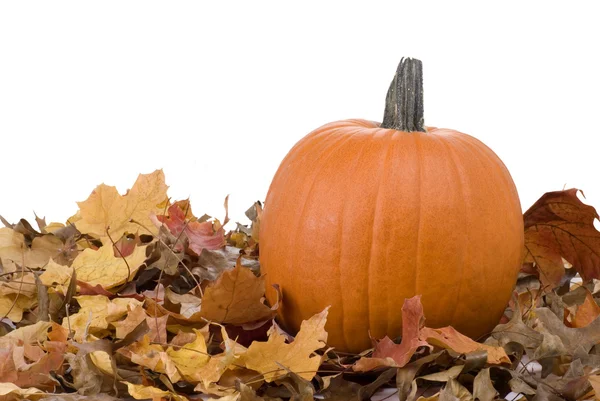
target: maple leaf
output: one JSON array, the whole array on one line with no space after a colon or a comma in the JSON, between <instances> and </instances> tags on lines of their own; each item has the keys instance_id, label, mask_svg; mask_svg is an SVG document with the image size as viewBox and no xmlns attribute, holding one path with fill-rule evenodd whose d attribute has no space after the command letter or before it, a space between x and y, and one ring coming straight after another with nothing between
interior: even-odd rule
<instances>
[{"instance_id":1,"label":"maple leaf","mask_svg":"<svg viewBox=\"0 0 600 401\"><path fill-rule=\"evenodd\" d=\"M74 339L80 342L85 341L84 337L85 333L96 334L101 334L108 328L108 324L118 320L127 314L128 305L141 305L141 302L134 299L122 298L118 298L111 300L105 296L101 295L85 295L74 297L81 307L78 312L64 319L62 326L75 332Z\"/></svg>"},{"instance_id":2,"label":"maple leaf","mask_svg":"<svg viewBox=\"0 0 600 401\"><path fill-rule=\"evenodd\" d=\"M92 285L100 285L105 289L109 289L123 284L133 278L146 258L145 251L147 246L140 246L136 247L132 254L126 257L115 257L112 245L105 245L96 250L86 249L78 255L72 263L72 267L76 270L78 280L86 282Z\"/></svg>"},{"instance_id":3,"label":"maple leaf","mask_svg":"<svg viewBox=\"0 0 600 401\"><path fill-rule=\"evenodd\" d=\"M302 322L300 329L293 342L289 344L284 341L286 337L271 329L267 342L253 342L244 356L246 367L262 374L266 382L270 382L277 379L288 371L294 372L306 380L311 380L316 374L322 358L318 355L313 355L315 351L325 346L327 339L327 333L324 328L327 318L329 306L320 313Z\"/></svg>"},{"instance_id":4,"label":"maple leaf","mask_svg":"<svg viewBox=\"0 0 600 401\"><path fill-rule=\"evenodd\" d=\"M245 323L270 319L274 317L276 312L263 303L265 291L264 277L257 277L247 268L241 266L241 258L238 258L234 269L223 272L216 282L210 284L206 289L202 300L201 315L209 320L222 323L240 325Z\"/></svg>"},{"instance_id":5,"label":"maple leaf","mask_svg":"<svg viewBox=\"0 0 600 401\"><path fill-rule=\"evenodd\" d=\"M169 207L168 211L169 215L165 216L156 215L156 219L160 222L166 225L173 236L178 237L183 234L188 240L190 249L200 256L203 249L213 250L222 248L225 244L225 233L224 229L218 222L191 220L187 220L186 212L178 202Z\"/></svg>"},{"instance_id":6,"label":"maple leaf","mask_svg":"<svg viewBox=\"0 0 600 401\"><path fill-rule=\"evenodd\" d=\"M159 373L165 373L172 382L178 382L181 378L176 366L166 351L164 350L162 345L156 344L152 344L148 335L144 335L143 339L126 347L119 349L118 352L126 356L134 363L148 368Z\"/></svg>"},{"instance_id":7,"label":"maple leaf","mask_svg":"<svg viewBox=\"0 0 600 401\"><path fill-rule=\"evenodd\" d=\"M115 334L116 338L123 339L139 325L143 321L148 317L145 311L141 305L135 305L127 314L125 320L115 321L110 324L116 328Z\"/></svg>"},{"instance_id":8,"label":"maple leaf","mask_svg":"<svg viewBox=\"0 0 600 401\"><path fill-rule=\"evenodd\" d=\"M569 262L580 274L584 281L600 278L600 233L594 226L594 222L599 216L594 208L581 202L577 196L578 189L570 189L563 191L549 192L545 194L524 213L525 241L525 263L535 264L538 270L540 279L544 285L553 288L559 285L564 274L564 264L563 259Z\"/></svg>"},{"instance_id":9,"label":"maple leaf","mask_svg":"<svg viewBox=\"0 0 600 401\"><path fill-rule=\"evenodd\" d=\"M196 334L196 338L191 342L175 348L171 346L167 349L167 353L177 368L183 378L191 382L199 382L201 379L198 374L199 369L205 366L210 361L210 355L208 354L206 342L200 330L194 329L194 333Z\"/></svg>"},{"instance_id":10,"label":"maple leaf","mask_svg":"<svg viewBox=\"0 0 600 401\"><path fill-rule=\"evenodd\" d=\"M236 368L236 365L242 365L247 349L231 339L230 339L224 326L216 324L220 327L221 335L223 339L224 352L220 354L211 356L208 362L203 367L198 370L197 377L202 380L195 388L196 391L206 391L214 386L214 383L220 380L225 371L231 368ZM220 392L218 388L216 392Z\"/></svg>"},{"instance_id":11,"label":"maple leaf","mask_svg":"<svg viewBox=\"0 0 600 401\"><path fill-rule=\"evenodd\" d=\"M6 317L14 322L19 322L22 320L24 311L31 309L35 305L37 304L37 299L33 298L26 297L21 295L0 295L0 318Z\"/></svg>"},{"instance_id":12,"label":"maple leaf","mask_svg":"<svg viewBox=\"0 0 600 401\"><path fill-rule=\"evenodd\" d=\"M35 284L35 277L33 273L28 272L22 275L20 274L15 275L13 279L9 281L0 282L0 296L13 295L21 295L26 297L31 298L37 295L37 292Z\"/></svg>"},{"instance_id":13,"label":"maple leaf","mask_svg":"<svg viewBox=\"0 0 600 401\"><path fill-rule=\"evenodd\" d=\"M78 203L79 209L79 218L76 222L77 229L82 233L101 237L105 237L108 226L111 237L117 240L125 233L134 233L140 231L145 234L148 229L153 235L157 234L158 230L152 223L150 216L161 211L158 205L166 200L168 187L165 183L165 178L162 170L157 170L150 174L140 174L131 189L124 195L120 195L115 187L102 184L96 187L87 200Z\"/></svg>"},{"instance_id":14,"label":"maple leaf","mask_svg":"<svg viewBox=\"0 0 600 401\"><path fill-rule=\"evenodd\" d=\"M37 269L45 266L50 258L60 253L64 245L60 239L50 234L33 238L31 242L31 246L28 246L24 235L10 228L0 228L0 259L6 259L33 269Z\"/></svg>"}]
</instances>

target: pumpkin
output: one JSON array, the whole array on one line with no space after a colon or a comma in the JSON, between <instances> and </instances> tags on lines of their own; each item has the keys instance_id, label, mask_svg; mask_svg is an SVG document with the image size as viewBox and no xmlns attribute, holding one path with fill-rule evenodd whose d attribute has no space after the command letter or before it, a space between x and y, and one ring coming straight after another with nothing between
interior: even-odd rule
<instances>
[{"instance_id":1,"label":"pumpkin","mask_svg":"<svg viewBox=\"0 0 600 401\"><path fill-rule=\"evenodd\" d=\"M517 191L509 172L497 155L479 140L458 131L423 126L422 62L414 59L402 59L388 92L383 123L354 119L329 123L308 134L295 145L284 158L273 179L266 197L260 227L260 263L267 282L267 299L273 304L277 296L271 285L279 284L283 298L277 319L284 329L296 334L302 321L331 305L327 322L328 344L341 351L360 352L372 346L372 339L401 335L401 307L405 298L420 294L428 327L452 326L464 334L476 338L490 332L500 320L514 287L522 259L524 236L522 213Z\"/></svg>"}]
</instances>

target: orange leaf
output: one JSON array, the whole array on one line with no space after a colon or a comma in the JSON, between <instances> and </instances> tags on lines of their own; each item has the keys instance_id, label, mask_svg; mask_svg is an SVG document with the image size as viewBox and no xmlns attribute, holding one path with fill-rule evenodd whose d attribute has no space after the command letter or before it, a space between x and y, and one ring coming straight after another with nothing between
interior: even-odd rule
<instances>
[{"instance_id":1,"label":"orange leaf","mask_svg":"<svg viewBox=\"0 0 600 401\"><path fill-rule=\"evenodd\" d=\"M586 295L583 303L577 307L575 314L571 316L570 327L579 328L587 326L595 320L600 314L600 306L596 302L591 292L587 288L583 287L586 291ZM568 309L566 309L564 313L568 313Z\"/></svg>"},{"instance_id":2,"label":"orange leaf","mask_svg":"<svg viewBox=\"0 0 600 401\"><path fill-rule=\"evenodd\" d=\"M510 360L502 347L496 347L478 343L457 331L452 326L435 329L424 327L421 331L420 338L425 340L430 344L441 348L450 349L456 352L463 354L484 350L487 351L487 357L488 363L493 364L510 363Z\"/></svg>"}]
</instances>

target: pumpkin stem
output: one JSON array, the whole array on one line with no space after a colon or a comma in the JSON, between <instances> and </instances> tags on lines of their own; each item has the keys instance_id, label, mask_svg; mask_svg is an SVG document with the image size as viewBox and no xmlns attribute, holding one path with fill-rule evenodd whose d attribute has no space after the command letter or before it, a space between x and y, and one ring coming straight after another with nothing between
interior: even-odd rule
<instances>
[{"instance_id":1,"label":"pumpkin stem","mask_svg":"<svg viewBox=\"0 0 600 401\"><path fill-rule=\"evenodd\" d=\"M426 132L424 125L424 121L422 63L420 60L409 58L402 58L399 64L395 75L387 92L385 109L383 121L380 126L386 128L409 132L413 132L417 131Z\"/></svg>"}]
</instances>

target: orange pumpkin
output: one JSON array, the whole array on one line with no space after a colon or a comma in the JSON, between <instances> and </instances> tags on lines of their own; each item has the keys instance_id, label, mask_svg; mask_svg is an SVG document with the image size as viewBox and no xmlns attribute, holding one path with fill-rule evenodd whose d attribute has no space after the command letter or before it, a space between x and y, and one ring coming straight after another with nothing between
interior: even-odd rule
<instances>
[{"instance_id":1,"label":"orange pumpkin","mask_svg":"<svg viewBox=\"0 0 600 401\"><path fill-rule=\"evenodd\" d=\"M277 317L284 328L295 334L303 320L331 305L326 328L329 334L328 344L342 351L359 352L372 346L370 338L395 337L401 334L401 307L405 299L421 293L427 327L453 326L466 335L477 337L489 332L498 322L511 295L522 259L524 235L522 213L516 188L507 169L495 153L478 140L458 131L423 126L422 68L420 60L402 59L388 93L383 124L362 120L346 120L326 124L301 139L285 157L275 175L266 198L260 226L260 263L267 282L267 298L273 303L275 294L270 285L280 284L284 301Z\"/></svg>"}]
</instances>

